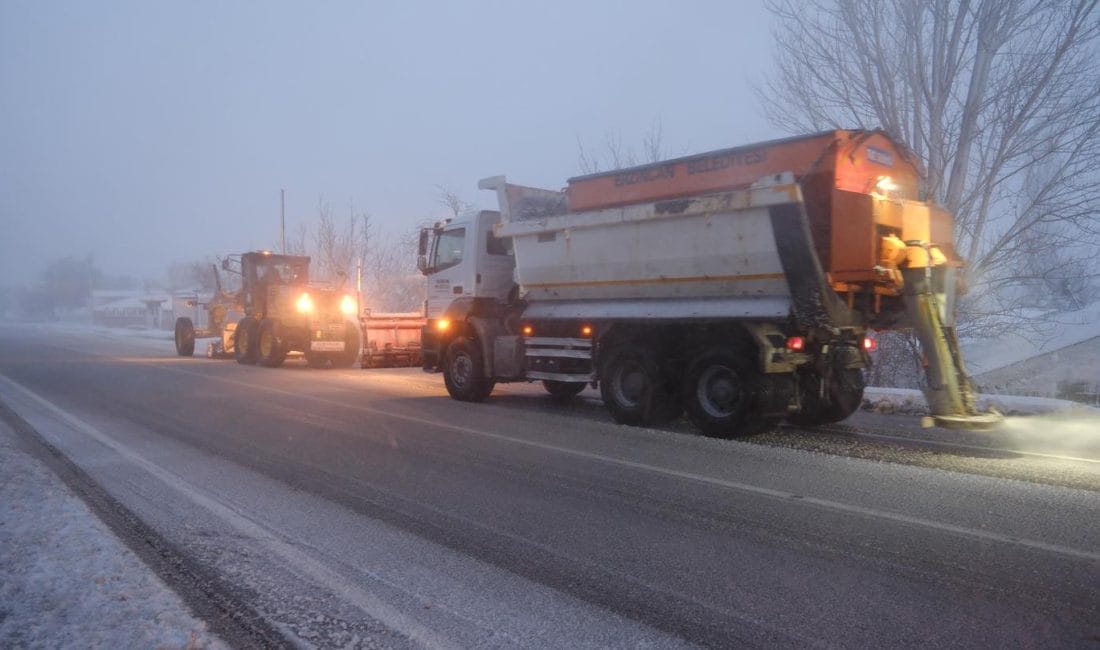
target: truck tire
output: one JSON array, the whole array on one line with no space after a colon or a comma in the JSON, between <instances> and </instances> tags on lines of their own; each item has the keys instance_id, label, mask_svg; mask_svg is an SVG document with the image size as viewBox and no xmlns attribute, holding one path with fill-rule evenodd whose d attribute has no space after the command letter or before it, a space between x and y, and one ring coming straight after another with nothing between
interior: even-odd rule
<instances>
[{"instance_id":1,"label":"truck tire","mask_svg":"<svg viewBox=\"0 0 1100 650\"><path fill-rule=\"evenodd\" d=\"M175 345L178 356L187 357L193 356L195 344L195 331L192 320L187 317L178 317L175 323L175 331L174 335Z\"/></svg>"},{"instance_id":2,"label":"truck tire","mask_svg":"<svg viewBox=\"0 0 1100 650\"><path fill-rule=\"evenodd\" d=\"M730 438L755 432L759 429L753 419L755 371L743 355L728 347L708 349L697 356L690 365L685 377L683 402L690 420L705 435L713 437Z\"/></svg>"},{"instance_id":3,"label":"truck tire","mask_svg":"<svg viewBox=\"0 0 1100 650\"><path fill-rule=\"evenodd\" d=\"M278 335L278 327L275 321L265 318L259 322L256 347L257 351L256 361L259 365L272 368L281 366L286 358L286 349L284 343Z\"/></svg>"},{"instance_id":4,"label":"truck tire","mask_svg":"<svg viewBox=\"0 0 1100 650\"><path fill-rule=\"evenodd\" d=\"M348 368L353 366L358 358L359 352L359 330L358 326L348 321L345 325L345 348L343 352L331 355L331 361L334 368Z\"/></svg>"},{"instance_id":5,"label":"truck tire","mask_svg":"<svg viewBox=\"0 0 1100 650\"><path fill-rule=\"evenodd\" d=\"M258 323L254 318L246 317L239 320L234 336L234 349L235 357L238 363L248 365L257 363L257 345Z\"/></svg>"},{"instance_id":6,"label":"truck tire","mask_svg":"<svg viewBox=\"0 0 1100 650\"><path fill-rule=\"evenodd\" d=\"M670 421L678 414L679 408L674 396L668 389L667 383L653 352L640 343L624 343L611 347L602 357L600 368L600 388L602 400L616 422L622 424L642 426Z\"/></svg>"},{"instance_id":7,"label":"truck tire","mask_svg":"<svg viewBox=\"0 0 1100 650\"><path fill-rule=\"evenodd\" d=\"M808 374L804 379L805 386L800 395L802 409L799 413L788 416L788 422L804 426L815 426L840 422L854 413L861 406L865 384L862 371L857 368L846 368L835 372L829 384L829 394L826 400L822 398L818 389L819 379L816 373Z\"/></svg>"},{"instance_id":8,"label":"truck tire","mask_svg":"<svg viewBox=\"0 0 1100 650\"><path fill-rule=\"evenodd\" d=\"M543 380L542 384L546 391L556 400L567 401L584 390L587 384L584 382L569 382L550 380Z\"/></svg>"},{"instance_id":9,"label":"truck tire","mask_svg":"<svg viewBox=\"0 0 1100 650\"><path fill-rule=\"evenodd\" d=\"M495 382L484 376L484 366L480 347L476 342L464 337L457 337L448 345L443 365L443 372L445 385L451 397L459 401L476 402L484 401L492 392Z\"/></svg>"},{"instance_id":10,"label":"truck tire","mask_svg":"<svg viewBox=\"0 0 1100 650\"><path fill-rule=\"evenodd\" d=\"M319 352L306 352L304 356L308 366L312 368L323 368L328 366L331 357L328 354Z\"/></svg>"}]
</instances>

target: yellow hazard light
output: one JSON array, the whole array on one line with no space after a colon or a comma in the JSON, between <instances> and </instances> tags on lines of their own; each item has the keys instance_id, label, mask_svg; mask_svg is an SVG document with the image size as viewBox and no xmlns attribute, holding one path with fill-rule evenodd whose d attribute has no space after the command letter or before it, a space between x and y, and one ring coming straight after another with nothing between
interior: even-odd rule
<instances>
[{"instance_id":1,"label":"yellow hazard light","mask_svg":"<svg viewBox=\"0 0 1100 650\"><path fill-rule=\"evenodd\" d=\"M449 328L451 323L448 319L439 319L436 323L436 329L441 332L445 331Z\"/></svg>"},{"instance_id":2,"label":"yellow hazard light","mask_svg":"<svg viewBox=\"0 0 1100 650\"><path fill-rule=\"evenodd\" d=\"M356 303L352 296L345 294L341 300L340 307L342 313L348 316L354 315L356 311Z\"/></svg>"},{"instance_id":3,"label":"yellow hazard light","mask_svg":"<svg viewBox=\"0 0 1100 650\"><path fill-rule=\"evenodd\" d=\"M530 336L533 334L534 330L532 326L530 325L524 325L522 328L522 333L526 336Z\"/></svg>"},{"instance_id":4,"label":"yellow hazard light","mask_svg":"<svg viewBox=\"0 0 1100 650\"><path fill-rule=\"evenodd\" d=\"M875 183L874 188L874 193L879 194L884 196L899 189L899 187L895 181L889 176L880 176Z\"/></svg>"},{"instance_id":5,"label":"yellow hazard light","mask_svg":"<svg viewBox=\"0 0 1100 650\"><path fill-rule=\"evenodd\" d=\"M593 327L589 325L585 325L581 327L581 332L582 336L587 337L591 336L593 332Z\"/></svg>"},{"instance_id":6,"label":"yellow hazard light","mask_svg":"<svg viewBox=\"0 0 1100 650\"><path fill-rule=\"evenodd\" d=\"M308 293L302 293L296 303L297 310L301 313L309 313L313 311L314 307L313 301Z\"/></svg>"}]
</instances>

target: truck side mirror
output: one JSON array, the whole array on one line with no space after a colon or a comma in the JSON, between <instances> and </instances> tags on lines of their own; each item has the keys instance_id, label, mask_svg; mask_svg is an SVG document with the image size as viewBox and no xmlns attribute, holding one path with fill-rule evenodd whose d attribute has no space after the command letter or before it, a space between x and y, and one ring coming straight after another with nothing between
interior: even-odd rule
<instances>
[{"instance_id":1,"label":"truck side mirror","mask_svg":"<svg viewBox=\"0 0 1100 650\"><path fill-rule=\"evenodd\" d=\"M429 229L425 228L421 228L419 235L418 246L417 268L423 273L427 272L428 263L427 252L428 254L429 233Z\"/></svg>"},{"instance_id":2,"label":"truck side mirror","mask_svg":"<svg viewBox=\"0 0 1100 650\"><path fill-rule=\"evenodd\" d=\"M419 233L418 250L418 256L426 256L427 254L429 235L429 230L426 228L421 228Z\"/></svg>"}]
</instances>

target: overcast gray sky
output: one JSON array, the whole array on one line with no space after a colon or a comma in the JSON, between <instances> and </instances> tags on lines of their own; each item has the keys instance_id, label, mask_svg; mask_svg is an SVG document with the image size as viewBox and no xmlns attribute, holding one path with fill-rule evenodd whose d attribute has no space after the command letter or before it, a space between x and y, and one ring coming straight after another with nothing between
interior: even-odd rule
<instances>
[{"instance_id":1,"label":"overcast gray sky","mask_svg":"<svg viewBox=\"0 0 1100 650\"><path fill-rule=\"evenodd\" d=\"M0 278L0 282L30 282L50 259L92 252L106 273L160 278L167 263L278 245L279 188L286 189L288 229L313 217L321 195L342 215L351 201L390 231L446 214L434 198L436 184L455 188L467 200L488 206L494 197L475 190L478 178L502 173L521 183L557 188L578 171L577 138L598 153L607 130L619 131L626 143L637 143L655 119L662 121L665 146L674 154L721 148L782 135L768 125L750 87L770 70L769 17L759 1L485 2L55 2L0 0Z\"/></svg>"}]
</instances>

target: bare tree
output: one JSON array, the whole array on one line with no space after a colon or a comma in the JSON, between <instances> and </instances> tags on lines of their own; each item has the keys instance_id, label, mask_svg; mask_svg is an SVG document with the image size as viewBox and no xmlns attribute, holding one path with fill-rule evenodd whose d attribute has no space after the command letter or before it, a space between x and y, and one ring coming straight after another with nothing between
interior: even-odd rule
<instances>
[{"instance_id":1,"label":"bare tree","mask_svg":"<svg viewBox=\"0 0 1100 650\"><path fill-rule=\"evenodd\" d=\"M357 264L363 263L363 293L364 307L377 311L411 311L421 308L424 297L424 280L415 267L419 228L399 235L383 232L373 221L368 212L356 209L354 203L349 203L347 221L336 218L329 203L322 197L318 202L316 221L309 223L300 223L288 242L288 253L312 257L313 277L318 280L337 281L347 280L349 287L353 285ZM460 212L470 207L456 195L439 187L441 203L445 195L451 202L446 204L451 210Z\"/></svg>"},{"instance_id":2,"label":"bare tree","mask_svg":"<svg viewBox=\"0 0 1100 650\"><path fill-rule=\"evenodd\" d=\"M89 253L83 257L73 256L52 260L40 274L40 282L36 290L49 297L51 306L65 311L69 311L89 306L92 292L98 285L103 276L95 262L93 255Z\"/></svg>"},{"instance_id":3,"label":"bare tree","mask_svg":"<svg viewBox=\"0 0 1100 650\"><path fill-rule=\"evenodd\" d=\"M441 185L436 185L436 201L441 205L447 208L453 217L457 218L464 212L466 212L474 208L473 204L463 199L459 193L452 188Z\"/></svg>"},{"instance_id":4,"label":"bare tree","mask_svg":"<svg viewBox=\"0 0 1100 650\"><path fill-rule=\"evenodd\" d=\"M395 235L391 233L374 233L372 245L365 258L364 267L364 300L366 305L375 311L392 312L409 312L421 309L425 295L425 280L416 267L416 257L419 235L419 226L408 231Z\"/></svg>"},{"instance_id":5,"label":"bare tree","mask_svg":"<svg viewBox=\"0 0 1100 650\"><path fill-rule=\"evenodd\" d=\"M347 221L342 224L338 224L329 204L322 197L318 203L318 217L312 235L313 276L318 279L336 281L353 277L354 267L365 251L369 226L369 215L364 212L357 212L353 204L349 204L349 215Z\"/></svg>"},{"instance_id":6,"label":"bare tree","mask_svg":"<svg viewBox=\"0 0 1100 650\"><path fill-rule=\"evenodd\" d=\"M778 74L759 91L774 124L795 132L833 128L881 128L908 147L924 165L926 193L955 214L958 250L969 262L970 297L960 312L968 323L990 332L1020 322L1018 286L1082 270L1097 238L1096 206L1100 204L1100 19L1096 0L770 0L769 7L777 19L774 29ZM1047 256L1051 246L1060 247L1061 256Z\"/></svg>"},{"instance_id":7,"label":"bare tree","mask_svg":"<svg viewBox=\"0 0 1100 650\"><path fill-rule=\"evenodd\" d=\"M297 228L292 233L287 241L287 253L291 255L308 255L309 253L310 228L308 224L303 222L297 224Z\"/></svg>"},{"instance_id":8,"label":"bare tree","mask_svg":"<svg viewBox=\"0 0 1100 650\"><path fill-rule=\"evenodd\" d=\"M188 262L176 262L169 265L165 271L166 288L171 292L183 289L200 289L204 291L213 291L216 285L215 276L215 270L216 262L212 256L204 260L195 260Z\"/></svg>"},{"instance_id":9,"label":"bare tree","mask_svg":"<svg viewBox=\"0 0 1100 650\"><path fill-rule=\"evenodd\" d=\"M604 132L603 155L588 153L578 135L577 141L579 169L582 173L587 174L619 169L660 161L668 157L663 140L663 125L660 118L655 118L641 138L640 152L624 144L621 131L610 129Z\"/></svg>"}]
</instances>

